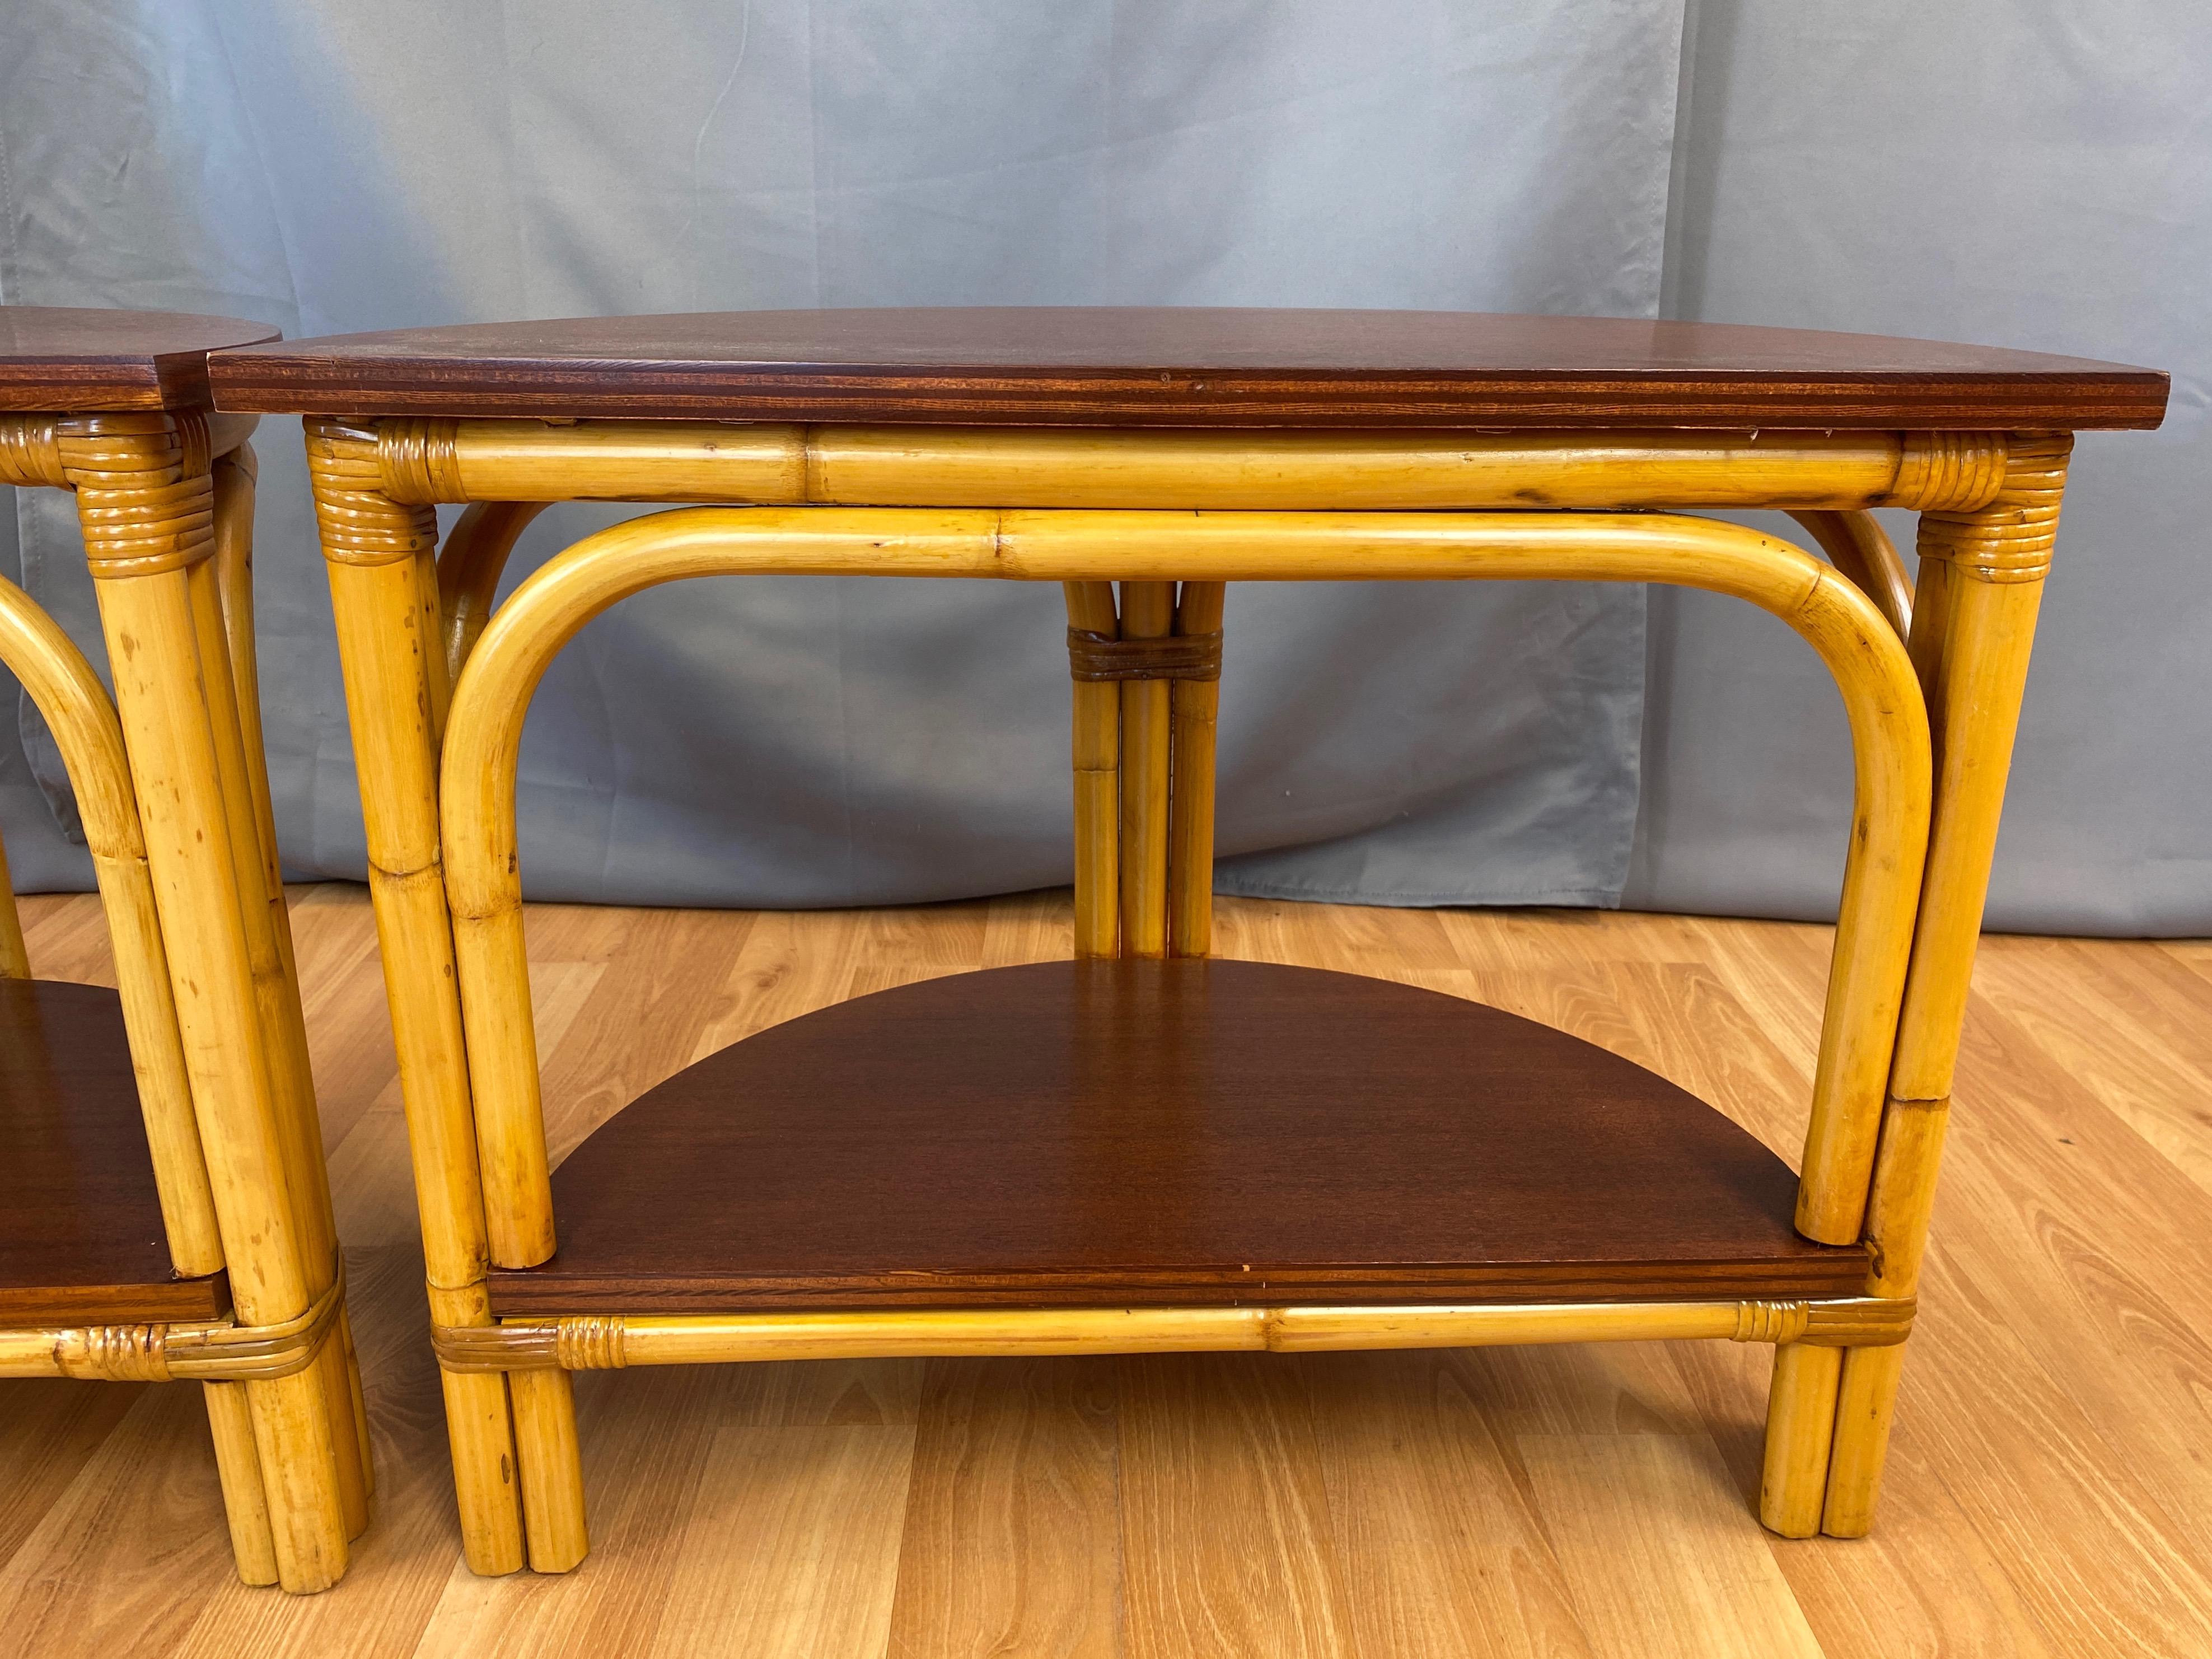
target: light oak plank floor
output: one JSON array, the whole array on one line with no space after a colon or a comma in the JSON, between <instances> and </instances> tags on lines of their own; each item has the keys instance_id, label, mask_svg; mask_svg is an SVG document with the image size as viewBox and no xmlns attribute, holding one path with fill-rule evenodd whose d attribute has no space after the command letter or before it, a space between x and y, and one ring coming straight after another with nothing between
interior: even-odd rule
<instances>
[{"instance_id":1,"label":"light oak plank floor","mask_svg":"<svg viewBox=\"0 0 2212 1659\"><path fill-rule=\"evenodd\" d=\"M1990 939L1978 973L1932 1255L1880 1525L1866 1541L1784 1543L1752 1518L1767 1349L1715 1343L1331 1355L824 1364L586 1374L578 1387L596 1553L566 1579L477 1580L460 1563L422 1299L402 1119L368 908L362 890L334 884L295 893L307 1011L377 1445L380 1515L336 1592L301 1601L232 1582L198 1394L185 1387L0 1382L0 1651L45 1655L411 1655L1082 1656L2212 1656L2212 945ZM1812 1061L1829 931L1808 926L1571 912L1421 912L1224 901L1222 953L1364 971L1486 1000L1574 1031L1672 1076L1794 1158ZM550 1134L557 1157L645 1087L720 1045L840 998L931 975L1066 954L1068 902L1053 894L904 911L757 915L538 907L529 919ZM90 899L27 903L34 964L54 977L104 978L105 942Z\"/></svg>"}]
</instances>

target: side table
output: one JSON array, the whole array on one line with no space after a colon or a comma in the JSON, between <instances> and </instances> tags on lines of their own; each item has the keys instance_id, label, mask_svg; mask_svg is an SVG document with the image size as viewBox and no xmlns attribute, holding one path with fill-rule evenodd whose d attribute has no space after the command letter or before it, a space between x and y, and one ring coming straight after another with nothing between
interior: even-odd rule
<instances>
[{"instance_id":1,"label":"side table","mask_svg":"<svg viewBox=\"0 0 2212 1659\"><path fill-rule=\"evenodd\" d=\"M779 313L493 325L313 340L223 352L210 366L219 408L303 414L337 616L407 1106L468 1557L477 1571L566 1570L587 1549L568 1373L594 1367L815 1356L1334 1348L1699 1336L1775 1345L1761 1518L1786 1535L1863 1534L1870 1523L1917 1279L2001 795L2073 431L2159 422L2165 377L2116 365L1913 341L1695 325L1429 313L1020 310ZM1854 732L1856 805L1801 1173L1682 1090L1588 1044L1474 1003L1341 974L1209 960L1213 740L1226 581L1365 579L1565 579L1679 583L1736 595L1788 621L1835 676ZM1073 705L1077 960L940 979L857 1000L757 1034L647 1091L549 1171L528 992L513 794L522 717L545 664L592 615L648 586L708 574L768 572L1057 580L1066 585ZM491 605L515 536L549 501L703 501L588 536ZM1679 514L1694 508L1784 508L1829 558L1738 526ZM1868 509L1921 512L1917 586ZM439 552L434 505L470 504Z\"/></svg>"},{"instance_id":2,"label":"side table","mask_svg":"<svg viewBox=\"0 0 2212 1659\"><path fill-rule=\"evenodd\" d=\"M210 350L276 337L261 325L213 317L75 309L0 307L0 483L74 492L108 649L114 697L61 629L14 584L0 583L0 655L49 721L70 773L102 892L120 992L33 980L12 896L0 890L0 1375L204 1382L236 1564L244 1581L307 1593L336 1583L369 1515L372 1469L272 825L255 678L251 580L254 419L210 411L205 363Z\"/></svg>"}]
</instances>

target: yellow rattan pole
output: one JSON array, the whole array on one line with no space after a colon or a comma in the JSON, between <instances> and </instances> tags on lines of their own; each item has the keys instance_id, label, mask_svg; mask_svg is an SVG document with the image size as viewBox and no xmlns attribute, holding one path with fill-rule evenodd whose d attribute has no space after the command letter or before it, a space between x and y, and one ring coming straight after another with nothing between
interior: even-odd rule
<instances>
[{"instance_id":1,"label":"yellow rattan pole","mask_svg":"<svg viewBox=\"0 0 2212 1659\"><path fill-rule=\"evenodd\" d=\"M3 847L0 844L0 979L28 980L32 975L27 951Z\"/></svg>"},{"instance_id":2,"label":"yellow rattan pole","mask_svg":"<svg viewBox=\"0 0 2212 1659\"><path fill-rule=\"evenodd\" d=\"M491 611L497 584L517 539L548 502L481 502L466 508L448 534L436 566L440 605L440 629L449 683L455 680Z\"/></svg>"},{"instance_id":3,"label":"yellow rattan pole","mask_svg":"<svg viewBox=\"0 0 2212 1659\"><path fill-rule=\"evenodd\" d=\"M1075 956L1087 959L1117 956L1120 932L1120 826L1121 702L1119 687L1112 682L1076 681L1072 684L1075 854ZM1063 584L1070 628L1109 640L1119 638L1118 614L1113 585L1106 580Z\"/></svg>"},{"instance_id":4,"label":"yellow rattan pole","mask_svg":"<svg viewBox=\"0 0 2212 1659\"><path fill-rule=\"evenodd\" d=\"M1170 952L1178 957L1205 957L1211 953L1217 720L1219 692L1218 680L1174 680L1170 692L1172 735L1168 900ZM1179 595L1175 631L1182 636L1218 634L1222 628L1226 586L1219 582L1185 581Z\"/></svg>"},{"instance_id":5,"label":"yellow rattan pole","mask_svg":"<svg viewBox=\"0 0 2212 1659\"><path fill-rule=\"evenodd\" d=\"M449 1326L489 1325L484 1218L464 1041L440 864L432 684L443 684L445 660L422 605L423 570L434 556L434 518L427 508L403 507L383 494L374 429L313 420L307 426L308 458L331 590L368 840L369 873L407 1118L433 1322ZM441 1372L465 1552L472 1571L487 1575L518 1571L525 1558L513 1425L506 1384L499 1376Z\"/></svg>"},{"instance_id":6,"label":"yellow rattan pole","mask_svg":"<svg viewBox=\"0 0 2212 1659\"><path fill-rule=\"evenodd\" d=\"M1159 957L1166 955L1170 721L1170 684L1160 679L1130 679L1119 682L1121 742L1120 787L1121 945L1125 957ZM1176 589L1173 581L1124 581L1121 586L1121 637L1126 640L1163 639L1173 632Z\"/></svg>"},{"instance_id":7,"label":"yellow rattan pole","mask_svg":"<svg viewBox=\"0 0 2212 1659\"><path fill-rule=\"evenodd\" d=\"M1911 634L1913 593L1912 582L1888 536L1869 513L1860 511L1796 511L1790 515L1811 534L1837 568L1868 593L1902 638Z\"/></svg>"},{"instance_id":8,"label":"yellow rattan pole","mask_svg":"<svg viewBox=\"0 0 2212 1659\"><path fill-rule=\"evenodd\" d=\"M1854 1299L1803 1302L1723 1300L1659 1303L1149 1307L1054 1310L1006 1308L711 1316L591 1316L511 1321L498 1327L433 1331L441 1363L458 1370L504 1370L510 1375L643 1365L885 1357L998 1357L1219 1351L1315 1352L1631 1340L1707 1339L1789 1345L1833 1355L1840 1346L1903 1342L1917 1310L1911 1303Z\"/></svg>"},{"instance_id":9,"label":"yellow rattan pole","mask_svg":"<svg viewBox=\"0 0 2212 1659\"><path fill-rule=\"evenodd\" d=\"M2041 592L2051 561L2072 440L2063 435L2015 439L1998 497L1980 512L1923 514L1917 544L1923 575L1942 571L1941 643L1916 635L1916 654L1929 664L1936 784L1927 872L1866 1228L1875 1266L1869 1285L1875 1295L1914 1295L1924 1251L1983 908ZM1868 1349L1845 1352L1822 1529L1836 1536L1863 1536L1874 1517L1903 1354Z\"/></svg>"},{"instance_id":10,"label":"yellow rattan pole","mask_svg":"<svg viewBox=\"0 0 2212 1659\"><path fill-rule=\"evenodd\" d=\"M310 1266L303 1246L318 1224L311 1201L294 1189L290 1127L271 1072L249 934L249 898L266 927L265 894L241 891L233 823L236 721L218 731L218 689L230 684L216 618L213 664L203 660L203 608L195 603L194 572L213 555L213 483L207 470L206 436L162 415L69 416L57 423L57 449L78 502L142 822L162 936L168 948L177 1014L234 1300L246 1322L273 1325L305 1313L313 1297ZM318 1368L246 1384L279 1572L288 1590L325 1589L344 1571L349 1508L335 1435L353 1440L346 1414Z\"/></svg>"},{"instance_id":11,"label":"yellow rattan pole","mask_svg":"<svg viewBox=\"0 0 2212 1659\"><path fill-rule=\"evenodd\" d=\"M1632 429L1551 434L1096 431L1005 428L732 426L686 422L428 420L385 422L383 487L401 502L625 500L959 507L1312 510L1756 507L1852 510L1881 506L1956 509L1984 503L2002 477L2004 451L1998 434L1728 434Z\"/></svg>"}]
</instances>

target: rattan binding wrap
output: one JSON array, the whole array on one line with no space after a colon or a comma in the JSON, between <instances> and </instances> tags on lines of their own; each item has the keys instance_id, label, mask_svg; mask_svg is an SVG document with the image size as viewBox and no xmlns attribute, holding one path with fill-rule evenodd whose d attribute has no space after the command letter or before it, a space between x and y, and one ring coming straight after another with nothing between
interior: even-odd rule
<instances>
[{"instance_id":1,"label":"rattan binding wrap","mask_svg":"<svg viewBox=\"0 0 2212 1659\"><path fill-rule=\"evenodd\" d=\"M1071 627L1066 633L1072 679L1085 683L1141 680L1218 681L1221 672L1223 635L1219 630L1202 634L1151 638L1121 639Z\"/></svg>"},{"instance_id":2,"label":"rattan binding wrap","mask_svg":"<svg viewBox=\"0 0 2212 1659\"><path fill-rule=\"evenodd\" d=\"M338 1261L329 1285L299 1316L267 1325L160 1323L65 1328L35 1334L51 1358L37 1370L17 1374L46 1374L104 1381L265 1381L292 1376L314 1363L325 1342L337 1328L345 1295L343 1260Z\"/></svg>"},{"instance_id":3,"label":"rattan binding wrap","mask_svg":"<svg viewBox=\"0 0 2212 1659\"><path fill-rule=\"evenodd\" d=\"M386 495L376 427L312 417L305 424L312 489L325 558L335 562L368 566L392 563L434 549L437 538L435 512L429 505L401 506Z\"/></svg>"},{"instance_id":4,"label":"rattan binding wrap","mask_svg":"<svg viewBox=\"0 0 2212 1659\"><path fill-rule=\"evenodd\" d=\"M214 550L214 484L208 471L208 431L204 417L155 414L70 416L55 422L55 447L65 478L75 488L88 569L95 580L112 580L183 568L211 556Z\"/></svg>"},{"instance_id":5,"label":"rattan binding wrap","mask_svg":"<svg viewBox=\"0 0 2212 1659\"><path fill-rule=\"evenodd\" d=\"M1959 575L1997 584L2041 580L2050 566L2072 439L2070 434L2016 437L2009 443L2002 482L1991 501L1978 511L1923 512L1917 545L1920 559L1947 561Z\"/></svg>"},{"instance_id":6,"label":"rattan binding wrap","mask_svg":"<svg viewBox=\"0 0 2212 1659\"><path fill-rule=\"evenodd\" d=\"M0 415L0 483L21 487L68 488L55 443L54 417L44 415Z\"/></svg>"}]
</instances>

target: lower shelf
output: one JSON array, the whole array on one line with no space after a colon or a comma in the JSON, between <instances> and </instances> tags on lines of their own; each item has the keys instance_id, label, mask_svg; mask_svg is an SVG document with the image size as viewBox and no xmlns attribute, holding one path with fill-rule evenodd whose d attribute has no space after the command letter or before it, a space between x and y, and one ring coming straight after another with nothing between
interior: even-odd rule
<instances>
[{"instance_id":1,"label":"lower shelf","mask_svg":"<svg viewBox=\"0 0 2212 1659\"><path fill-rule=\"evenodd\" d=\"M204 1321L222 1317L230 1307L225 1275L182 1279L173 1274L118 996L102 988L52 981L0 980L0 1327Z\"/></svg>"},{"instance_id":2,"label":"lower shelf","mask_svg":"<svg viewBox=\"0 0 2212 1659\"><path fill-rule=\"evenodd\" d=\"M491 1274L492 1309L501 1316L1013 1305L1056 1307L1854 1297L1864 1289L1866 1251L1808 1243L1792 1230L1795 1176L1750 1134L1667 1080L1577 1038L1484 1006L1399 984L1322 970L1234 962L1053 963L954 975L861 997L757 1034L667 1079L600 1127L554 1175L559 1253L543 1267Z\"/></svg>"}]
</instances>

